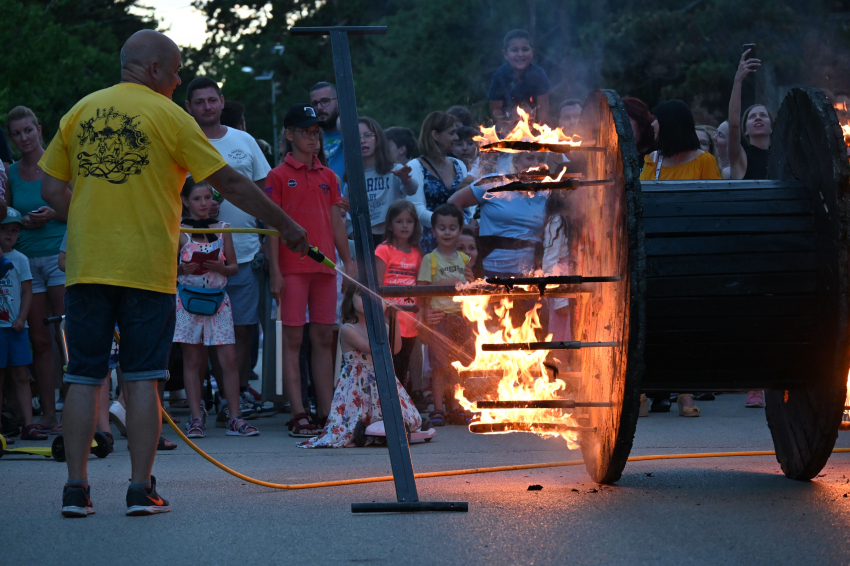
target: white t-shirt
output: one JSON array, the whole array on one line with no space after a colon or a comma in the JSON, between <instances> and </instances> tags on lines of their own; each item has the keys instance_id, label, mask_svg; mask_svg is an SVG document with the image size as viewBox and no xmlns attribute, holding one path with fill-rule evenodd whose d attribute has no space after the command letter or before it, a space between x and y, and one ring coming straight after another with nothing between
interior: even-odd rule
<instances>
[{"instance_id":1,"label":"white t-shirt","mask_svg":"<svg viewBox=\"0 0 850 566\"><path fill-rule=\"evenodd\" d=\"M0 327L11 327L20 314L22 295L21 282L33 280L28 258L17 251L13 250L2 255L15 266L0 280Z\"/></svg>"},{"instance_id":2,"label":"white t-shirt","mask_svg":"<svg viewBox=\"0 0 850 566\"><path fill-rule=\"evenodd\" d=\"M256 181L266 178L271 169L261 149L253 137L246 132L225 126L228 132L221 138L209 140L229 165L252 181ZM257 228L256 218L244 212L225 199L221 203L218 219L234 228ZM232 237L238 264L251 261L260 249L260 241L258 235L249 233L243 234L233 233Z\"/></svg>"}]
</instances>

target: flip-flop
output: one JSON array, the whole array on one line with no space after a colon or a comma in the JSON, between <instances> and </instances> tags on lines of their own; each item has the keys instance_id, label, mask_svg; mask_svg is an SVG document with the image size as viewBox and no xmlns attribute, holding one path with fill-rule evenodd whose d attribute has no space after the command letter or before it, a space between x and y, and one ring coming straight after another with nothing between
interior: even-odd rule
<instances>
[{"instance_id":1,"label":"flip-flop","mask_svg":"<svg viewBox=\"0 0 850 566\"><path fill-rule=\"evenodd\" d=\"M163 451L172 450L177 448L176 444L170 441L161 435L157 447L157 451Z\"/></svg>"}]
</instances>

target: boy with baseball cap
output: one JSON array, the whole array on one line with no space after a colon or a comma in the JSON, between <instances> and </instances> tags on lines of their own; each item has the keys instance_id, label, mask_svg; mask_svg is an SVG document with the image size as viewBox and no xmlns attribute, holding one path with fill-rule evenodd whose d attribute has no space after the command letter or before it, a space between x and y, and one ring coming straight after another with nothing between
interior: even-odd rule
<instances>
[{"instance_id":1,"label":"boy with baseball cap","mask_svg":"<svg viewBox=\"0 0 850 566\"><path fill-rule=\"evenodd\" d=\"M27 326L26 322L32 297L32 277L28 258L13 248L23 227L22 216L16 209L8 208L6 217L0 224L0 407L3 402L2 395L4 378L8 374L14 381L17 400L24 419L24 427L20 437L24 440L46 440L48 436L32 424L32 397L26 369L32 362Z\"/></svg>"},{"instance_id":2,"label":"boy with baseball cap","mask_svg":"<svg viewBox=\"0 0 850 566\"><path fill-rule=\"evenodd\" d=\"M304 258L281 246L278 238L270 237L270 254L271 292L280 305L283 328L284 365L283 370L284 383L291 406L290 436L309 437L318 435L329 413L333 394L333 334L336 316L337 279L334 271L312 260ZM307 230L309 241L335 263L338 252L347 273L354 273L341 205L342 199L334 172L323 166L315 155L321 142L321 128L314 108L308 103L294 104L284 118L284 137L292 144L292 151L285 156L283 163L271 171L266 180L266 191L275 203ZM302 403L299 358L304 326L307 322L307 307L309 307L309 330L312 349L312 374L318 399L318 420L307 413Z\"/></svg>"}]
</instances>

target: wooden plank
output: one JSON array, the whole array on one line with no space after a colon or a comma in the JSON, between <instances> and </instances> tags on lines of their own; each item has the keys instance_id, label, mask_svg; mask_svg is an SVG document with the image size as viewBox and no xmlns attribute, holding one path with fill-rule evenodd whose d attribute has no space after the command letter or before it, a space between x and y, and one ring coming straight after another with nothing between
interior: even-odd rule
<instances>
[{"instance_id":1,"label":"wooden plank","mask_svg":"<svg viewBox=\"0 0 850 566\"><path fill-rule=\"evenodd\" d=\"M808 194L804 188L784 188L782 189L748 190L734 191L713 190L695 191L675 191L643 192L644 202L651 204L657 203L698 202L753 202L777 200L808 200Z\"/></svg>"},{"instance_id":2,"label":"wooden plank","mask_svg":"<svg viewBox=\"0 0 850 566\"><path fill-rule=\"evenodd\" d=\"M810 332L817 327L818 316L816 312L811 312L807 315L797 316L741 316L718 317L696 316L664 317L655 316L648 318L646 327L648 332L689 331L729 331L733 330L757 333L773 328L785 333L790 328L800 329Z\"/></svg>"},{"instance_id":3,"label":"wooden plank","mask_svg":"<svg viewBox=\"0 0 850 566\"><path fill-rule=\"evenodd\" d=\"M647 322L660 317L691 316L714 317L724 317L748 315L753 316L801 316L817 313L817 295L800 295L798 296L778 296L770 297L752 296L748 297L734 296L722 296L698 298L663 298L647 299Z\"/></svg>"},{"instance_id":4,"label":"wooden plank","mask_svg":"<svg viewBox=\"0 0 850 566\"><path fill-rule=\"evenodd\" d=\"M698 369L685 372L674 370L659 370L652 368L647 368L642 385L643 391L668 391L679 392L712 391L745 391L765 389L788 389L796 387L805 382L807 375L804 368L762 369L758 368L745 370L739 369L716 369L712 370Z\"/></svg>"},{"instance_id":5,"label":"wooden plank","mask_svg":"<svg viewBox=\"0 0 850 566\"><path fill-rule=\"evenodd\" d=\"M646 256L716 254L731 253L764 252L807 251L818 249L816 235L811 233L756 235L738 236L711 236L646 238Z\"/></svg>"},{"instance_id":6,"label":"wooden plank","mask_svg":"<svg viewBox=\"0 0 850 566\"><path fill-rule=\"evenodd\" d=\"M805 189L804 185L796 181L782 181L770 179L763 180L718 180L666 181L641 181L642 192L665 192L684 191L703 192L711 190L720 191L733 191L779 189Z\"/></svg>"},{"instance_id":7,"label":"wooden plank","mask_svg":"<svg viewBox=\"0 0 850 566\"><path fill-rule=\"evenodd\" d=\"M745 273L771 273L815 270L818 265L818 256L812 252L780 252L778 253L753 253L687 256L656 256L647 259L647 277L655 277L685 275L697 275Z\"/></svg>"},{"instance_id":8,"label":"wooden plank","mask_svg":"<svg viewBox=\"0 0 850 566\"><path fill-rule=\"evenodd\" d=\"M744 344L738 343L728 343L722 344L713 343L709 344L646 344L645 355L647 367L659 370L724 369L741 369L768 368L779 369L787 366L800 367L804 365L815 367L818 361L817 350L813 344L799 343Z\"/></svg>"},{"instance_id":9,"label":"wooden plank","mask_svg":"<svg viewBox=\"0 0 850 566\"><path fill-rule=\"evenodd\" d=\"M648 239L658 234L673 235L719 233L751 234L781 232L788 233L814 231L814 222L812 216L755 216L739 217L710 216L706 217L679 217L645 218L644 223L645 233Z\"/></svg>"},{"instance_id":10,"label":"wooden plank","mask_svg":"<svg viewBox=\"0 0 850 566\"><path fill-rule=\"evenodd\" d=\"M791 273L744 274L677 277L647 278L646 293L647 298L670 297L691 297L725 295L730 296L785 294L813 294L820 290L819 279L816 272L797 272Z\"/></svg>"},{"instance_id":11,"label":"wooden plank","mask_svg":"<svg viewBox=\"0 0 850 566\"><path fill-rule=\"evenodd\" d=\"M692 202L688 201L678 202L657 202L653 195L646 198L644 204L644 218L695 216L740 216L799 215L812 214L812 204L807 200L777 200L755 201L713 202Z\"/></svg>"}]
</instances>

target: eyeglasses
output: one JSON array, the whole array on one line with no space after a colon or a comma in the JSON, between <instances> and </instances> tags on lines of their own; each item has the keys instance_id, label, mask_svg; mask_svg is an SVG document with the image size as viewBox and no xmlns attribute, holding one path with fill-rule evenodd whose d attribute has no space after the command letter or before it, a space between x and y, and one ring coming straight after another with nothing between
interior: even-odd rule
<instances>
[{"instance_id":1,"label":"eyeglasses","mask_svg":"<svg viewBox=\"0 0 850 566\"><path fill-rule=\"evenodd\" d=\"M321 99L312 101L311 104L314 107L326 107L330 105L331 101L336 100L338 99L336 98L323 98Z\"/></svg>"},{"instance_id":2,"label":"eyeglasses","mask_svg":"<svg viewBox=\"0 0 850 566\"><path fill-rule=\"evenodd\" d=\"M317 129L313 130L308 130L296 128L295 127L295 131L299 133L303 138L310 139L319 139L321 135L321 130Z\"/></svg>"},{"instance_id":3,"label":"eyeglasses","mask_svg":"<svg viewBox=\"0 0 850 566\"><path fill-rule=\"evenodd\" d=\"M371 131L367 131L367 132L361 134L360 137L361 140L371 140L376 138L376 135L372 132Z\"/></svg>"}]
</instances>

